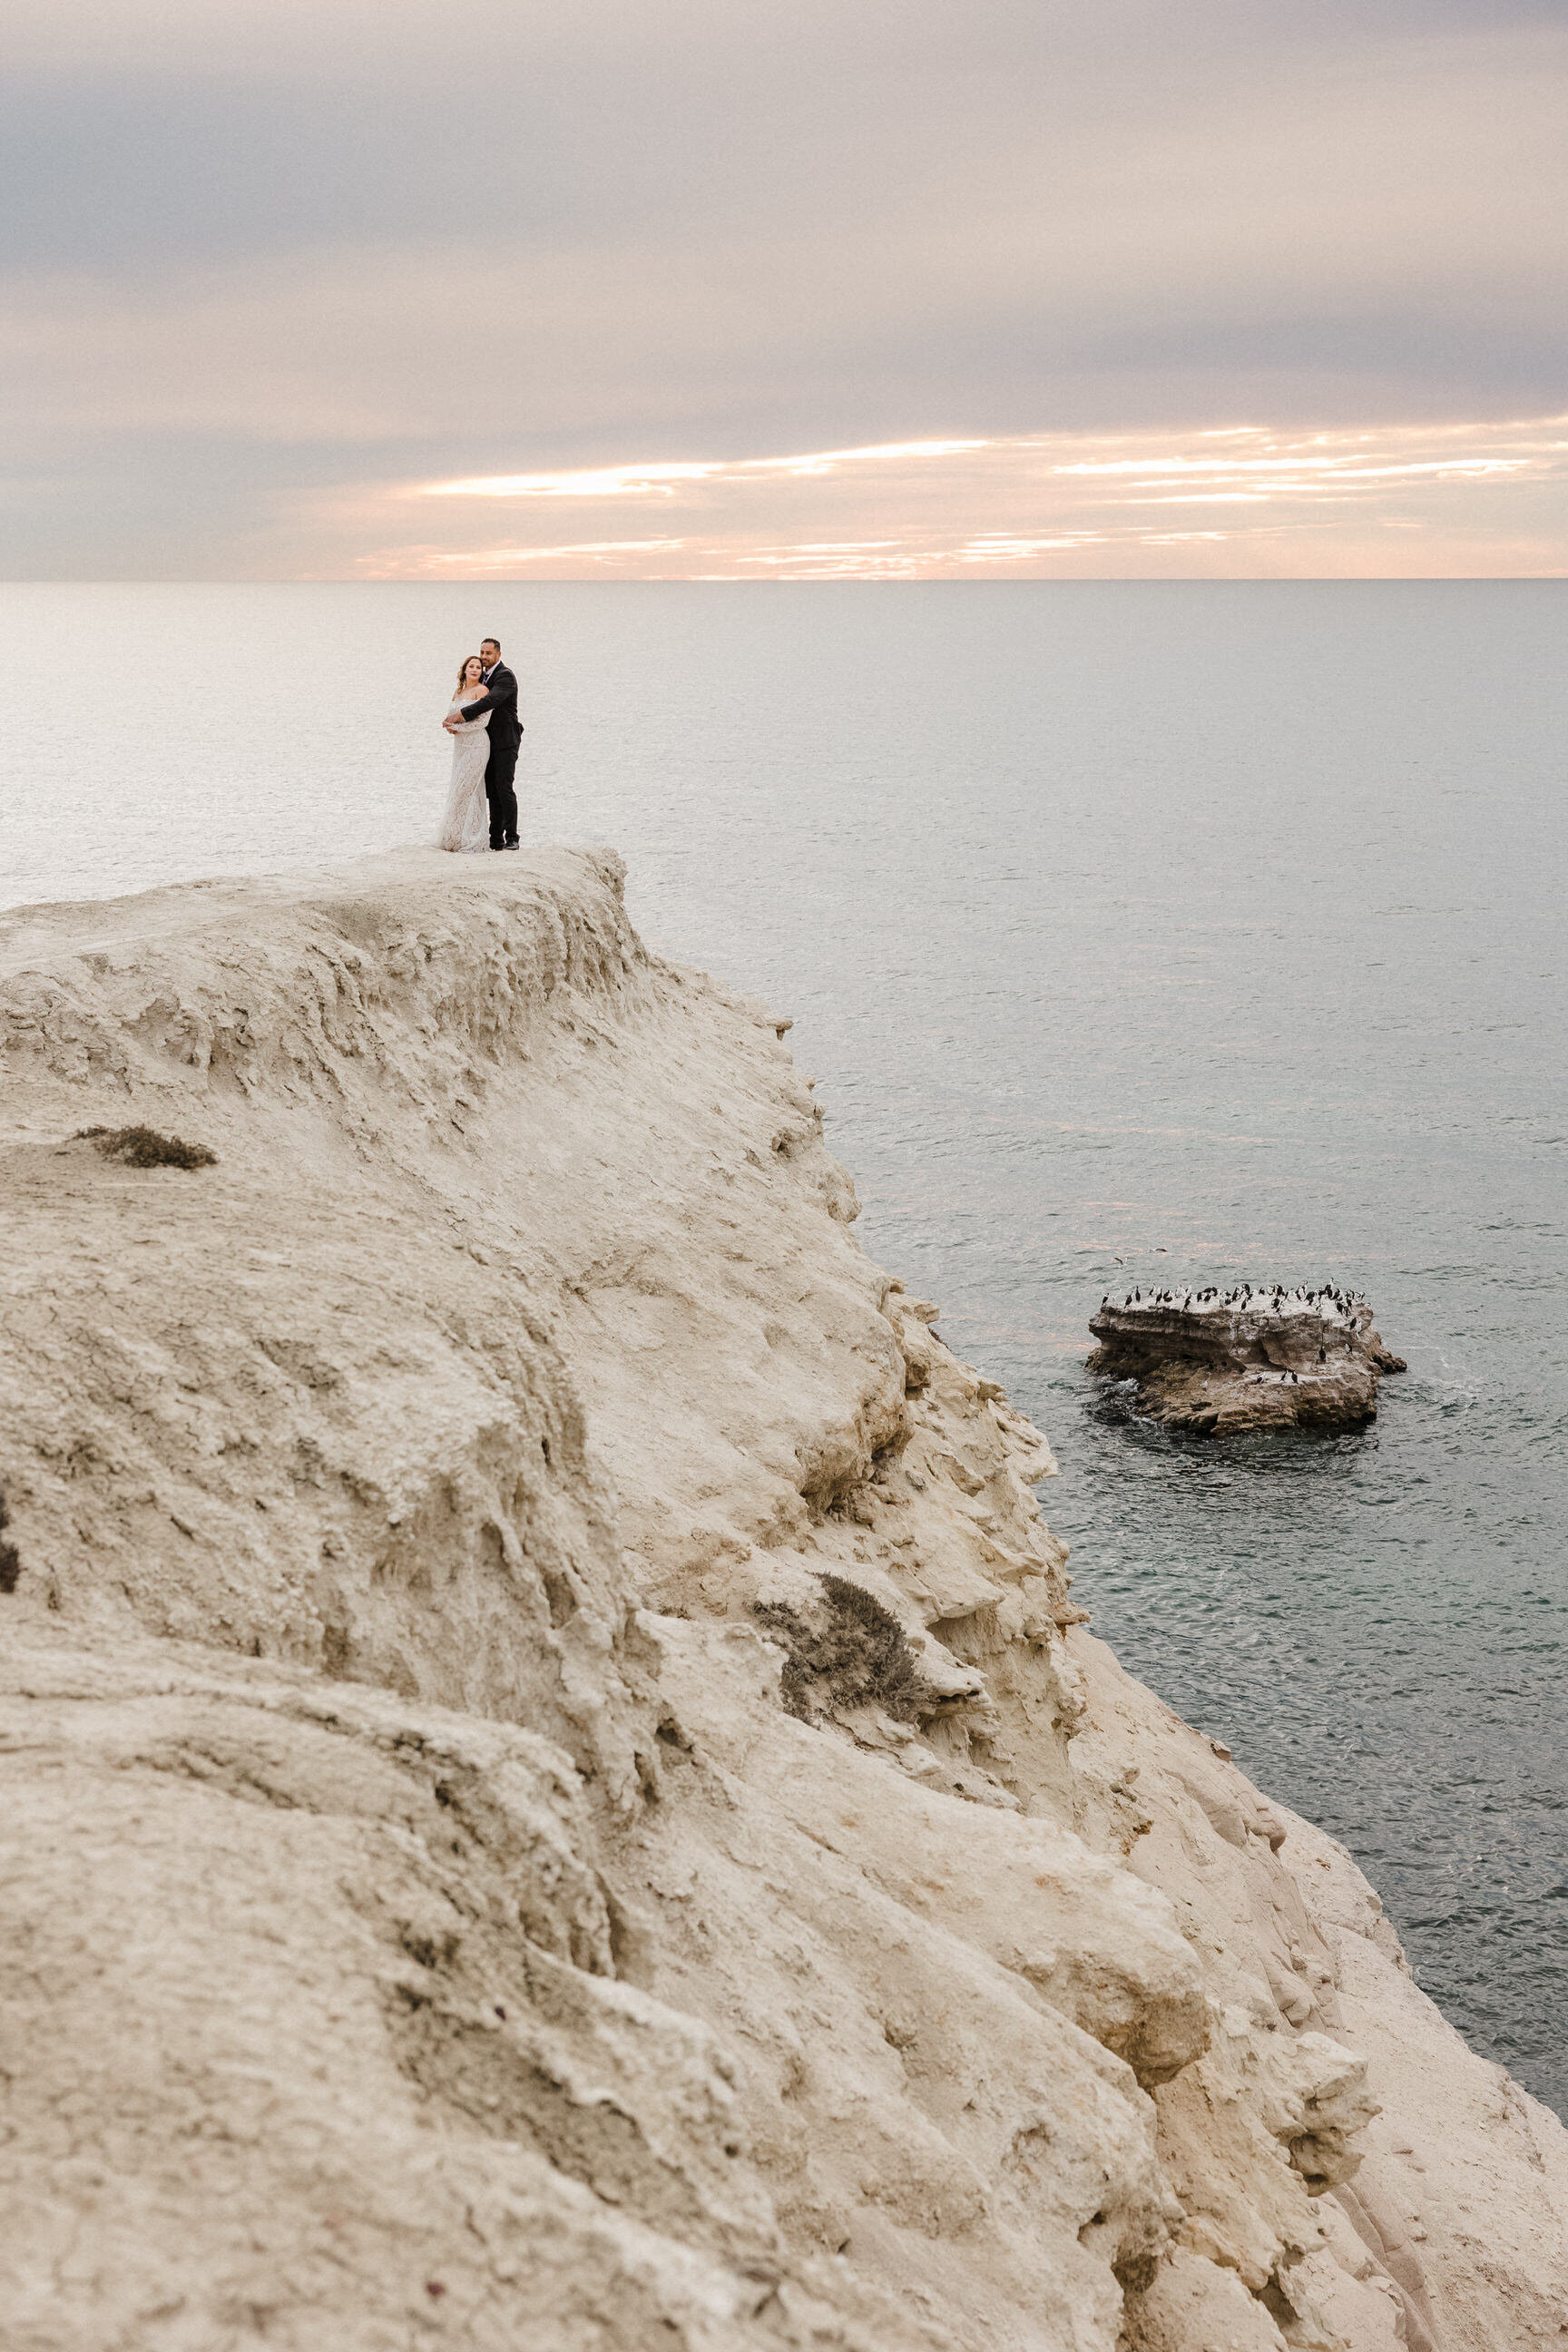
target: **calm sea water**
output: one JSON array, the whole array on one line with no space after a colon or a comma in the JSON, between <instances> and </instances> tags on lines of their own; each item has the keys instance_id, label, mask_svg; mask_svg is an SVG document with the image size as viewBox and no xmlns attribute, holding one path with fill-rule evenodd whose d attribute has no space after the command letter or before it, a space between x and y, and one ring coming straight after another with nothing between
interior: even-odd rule
<instances>
[{"instance_id":1,"label":"calm sea water","mask_svg":"<svg viewBox=\"0 0 1568 2352\"><path fill-rule=\"evenodd\" d=\"M492 630L524 678L523 838L615 841L629 858L632 911L651 940L784 1008L864 1200L867 1246L945 1308L942 1329L1049 1430L1064 1471L1046 1497L1099 1629L1183 1714L1227 1740L1256 1780L1344 1840L1378 1884L1423 1982L1476 2045L1568 2115L1568 1617L1565 1275L1565 584L42 587L4 590L0 901L98 895L427 838L443 798L447 748L437 724L459 656ZM1386 1339L1412 1365L1365 1435L1175 1444L1107 1404L1082 1370L1087 1316L1110 1284L1331 1276L1368 1290Z\"/></svg>"}]
</instances>

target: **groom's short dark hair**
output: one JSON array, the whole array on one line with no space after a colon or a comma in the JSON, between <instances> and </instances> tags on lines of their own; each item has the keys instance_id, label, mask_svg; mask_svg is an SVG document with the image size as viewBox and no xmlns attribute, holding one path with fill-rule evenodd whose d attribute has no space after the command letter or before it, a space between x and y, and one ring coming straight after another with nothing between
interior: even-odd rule
<instances>
[{"instance_id":1,"label":"groom's short dark hair","mask_svg":"<svg viewBox=\"0 0 1568 2352\"><path fill-rule=\"evenodd\" d=\"M493 636L487 636L481 640L481 646L488 645L493 646L498 652L501 649L500 639Z\"/></svg>"}]
</instances>

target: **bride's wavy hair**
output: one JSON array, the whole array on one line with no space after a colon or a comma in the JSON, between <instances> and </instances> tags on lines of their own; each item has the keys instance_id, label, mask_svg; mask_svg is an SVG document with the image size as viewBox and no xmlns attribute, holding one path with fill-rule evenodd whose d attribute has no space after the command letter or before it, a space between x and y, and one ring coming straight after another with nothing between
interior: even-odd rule
<instances>
[{"instance_id":1,"label":"bride's wavy hair","mask_svg":"<svg viewBox=\"0 0 1568 2352\"><path fill-rule=\"evenodd\" d=\"M460 688L466 682L466 673L470 661L479 661L482 674L482 656L477 654L464 658L460 665L457 678L457 686Z\"/></svg>"}]
</instances>

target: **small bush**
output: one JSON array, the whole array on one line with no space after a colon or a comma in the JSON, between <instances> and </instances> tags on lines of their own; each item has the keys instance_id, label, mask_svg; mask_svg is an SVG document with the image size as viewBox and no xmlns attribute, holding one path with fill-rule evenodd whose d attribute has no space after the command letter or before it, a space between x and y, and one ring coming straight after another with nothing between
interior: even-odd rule
<instances>
[{"instance_id":1,"label":"small bush","mask_svg":"<svg viewBox=\"0 0 1568 2352\"><path fill-rule=\"evenodd\" d=\"M15 1591L21 1571L20 1555L16 1546L5 1539L5 1531L10 1523L8 1511L4 1497L0 1496L0 1594L10 1594Z\"/></svg>"},{"instance_id":2,"label":"small bush","mask_svg":"<svg viewBox=\"0 0 1568 2352\"><path fill-rule=\"evenodd\" d=\"M138 1169L169 1166L187 1171L216 1164L216 1155L205 1145L188 1143L178 1138L162 1135L147 1127L139 1125L113 1130L98 1125L79 1130L75 1139L89 1139L102 1155Z\"/></svg>"},{"instance_id":3,"label":"small bush","mask_svg":"<svg viewBox=\"0 0 1568 2352\"><path fill-rule=\"evenodd\" d=\"M863 1587L830 1573L821 1578L822 1598L808 1616L785 1602L754 1603L754 1613L787 1653L780 1684L788 1710L805 1721L828 1707L850 1707L873 1702L893 1718L916 1722L921 1685L917 1659L897 1619Z\"/></svg>"}]
</instances>

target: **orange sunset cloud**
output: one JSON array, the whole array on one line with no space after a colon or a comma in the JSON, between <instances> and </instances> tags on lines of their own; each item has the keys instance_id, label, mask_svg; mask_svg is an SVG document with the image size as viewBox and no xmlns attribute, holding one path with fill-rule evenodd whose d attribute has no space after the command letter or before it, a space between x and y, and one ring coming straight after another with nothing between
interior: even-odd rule
<instances>
[{"instance_id":1,"label":"orange sunset cloud","mask_svg":"<svg viewBox=\"0 0 1568 2352\"><path fill-rule=\"evenodd\" d=\"M1165 433L1035 434L990 439L930 439L795 455L638 462L395 485L364 499L353 519L367 531L379 520L416 527L358 559L356 575L368 578L886 579L1110 576L1557 576L1568 569L1568 416L1498 423L1400 425L1299 434L1252 425ZM533 525L576 503L620 530L578 536Z\"/></svg>"}]
</instances>

